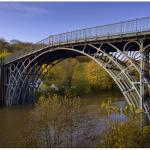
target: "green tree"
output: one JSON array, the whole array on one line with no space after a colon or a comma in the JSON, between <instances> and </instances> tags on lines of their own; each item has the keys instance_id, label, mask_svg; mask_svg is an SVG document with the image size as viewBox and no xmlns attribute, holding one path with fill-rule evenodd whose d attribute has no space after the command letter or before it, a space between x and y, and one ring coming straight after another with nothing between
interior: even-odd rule
<instances>
[{"instance_id":1,"label":"green tree","mask_svg":"<svg viewBox=\"0 0 150 150\"><path fill-rule=\"evenodd\" d=\"M73 82L75 83L76 89L75 89L77 94L80 95L85 93L89 93L90 91L90 86L88 80L86 79L86 75L85 70L86 72L86 67L87 63L78 63L78 64L75 69L75 71L73 77Z\"/></svg>"}]
</instances>

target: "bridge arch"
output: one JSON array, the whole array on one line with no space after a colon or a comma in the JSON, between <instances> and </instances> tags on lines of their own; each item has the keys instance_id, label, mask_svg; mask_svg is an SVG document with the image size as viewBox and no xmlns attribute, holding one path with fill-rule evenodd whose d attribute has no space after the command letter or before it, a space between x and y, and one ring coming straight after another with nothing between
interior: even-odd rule
<instances>
[{"instance_id":1,"label":"bridge arch","mask_svg":"<svg viewBox=\"0 0 150 150\"><path fill-rule=\"evenodd\" d=\"M59 48L49 49L41 53L34 56L32 60L29 61L29 62L24 68L20 74L19 79L14 89L13 90L13 94L11 95L9 105L13 104L13 100L17 97L17 102L19 102L19 99L21 95L21 91L27 90L26 87L27 89L30 85L30 83L25 81L29 81L33 79L36 81L38 78L42 73L42 71L39 71L39 73L37 69L37 73L36 76L30 76L30 74L37 66L40 70L40 61L42 65L42 63L44 63L42 58L44 58L44 56L48 56L50 55L54 56L55 52L59 53L59 56L58 56L54 59L48 62L48 60L47 59L47 63L52 63L56 60L60 60L68 58L74 56L83 55L88 57L93 60L97 63L103 68L107 71L107 73L111 76L118 86L126 99L129 105L133 107L137 107L139 106L139 102L136 100L139 99L139 94L138 96L137 92L133 86L129 81L126 74L120 69L117 63L112 59L110 59L107 54L101 51L96 50L94 53L90 53L90 51L80 50L74 48L66 47L57 47ZM23 73L27 72L27 76L25 77L23 77ZM110 68L109 65L111 64L114 68ZM122 75L123 77L124 78L119 77L118 74ZM24 99L27 92L25 92L25 95L23 96L23 100ZM52 64L52 68L54 65L56 64ZM19 95L18 97L18 93L19 91ZM21 101L24 102L24 101L25 100ZM61 54L63 53L64 55Z\"/></svg>"}]
</instances>

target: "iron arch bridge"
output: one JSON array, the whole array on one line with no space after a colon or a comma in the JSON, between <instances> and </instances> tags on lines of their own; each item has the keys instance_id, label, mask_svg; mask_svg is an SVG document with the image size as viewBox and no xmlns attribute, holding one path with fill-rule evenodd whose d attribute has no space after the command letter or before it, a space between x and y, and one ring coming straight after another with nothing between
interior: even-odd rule
<instances>
[{"instance_id":1,"label":"iron arch bridge","mask_svg":"<svg viewBox=\"0 0 150 150\"><path fill-rule=\"evenodd\" d=\"M23 103L34 101L35 97L34 96L41 82L36 82L42 80L48 71L55 65L66 58L80 56L86 56L90 58L96 62L106 70L116 83L130 106L139 108L144 110L148 115L150 110L150 41L150 17L146 17L148 18L143 18L134 20L117 23L78 30L74 31L51 36L36 43L29 47L27 47L23 50L6 58L2 67L1 68L1 95L2 103L8 106L15 104L25 104ZM43 69L47 69L43 75ZM46 64L44 68L42 68L43 64Z\"/></svg>"}]
</instances>

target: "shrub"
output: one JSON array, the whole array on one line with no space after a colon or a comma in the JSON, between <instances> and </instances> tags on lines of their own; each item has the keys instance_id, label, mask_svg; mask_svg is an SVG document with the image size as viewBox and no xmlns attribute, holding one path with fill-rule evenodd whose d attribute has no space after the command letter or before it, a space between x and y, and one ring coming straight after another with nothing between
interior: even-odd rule
<instances>
[{"instance_id":1,"label":"shrub","mask_svg":"<svg viewBox=\"0 0 150 150\"><path fill-rule=\"evenodd\" d=\"M144 128L141 124L142 120L142 115L143 117L142 111L136 109L132 109L128 107L125 107L124 112L128 117L128 120L126 121L121 121L117 120L117 119L113 121L109 119L109 115L117 111L118 112L119 112L119 108L118 110L117 107L112 106L111 102L109 101L110 102L106 102L101 105L101 109L105 114L107 116L105 122L106 129L102 135L101 137L101 141L98 147L113 148L138 148L145 147L149 141L150 130L150 126L144 126Z\"/></svg>"}]
</instances>

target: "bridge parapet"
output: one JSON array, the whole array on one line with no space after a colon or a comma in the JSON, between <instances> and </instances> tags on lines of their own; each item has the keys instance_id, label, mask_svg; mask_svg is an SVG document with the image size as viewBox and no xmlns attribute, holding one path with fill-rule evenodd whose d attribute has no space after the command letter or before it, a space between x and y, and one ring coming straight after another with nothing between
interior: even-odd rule
<instances>
[{"instance_id":1,"label":"bridge parapet","mask_svg":"<svg viewBox=\"0 0 150 150\"><path fill-rule=\"evenodd\" d=\"M19 51L19 52L12 55L8 57L4 60L4 63L7 64L23 57L32 53L36 52L40 50L51 46L55 46L59 45L76 43L81 42L96 40L104 40L116 37L122 37L128 35L126 36L138 35L142 35L143 32L145 34L143 35L150 34L150 17L146 17L144 18L143 18L127 21L111 24L89 28L82 29L64 33L59 34L50 36L36 43L29 47L27 47L23 50Z\"/></svg>"}]
</instances>

